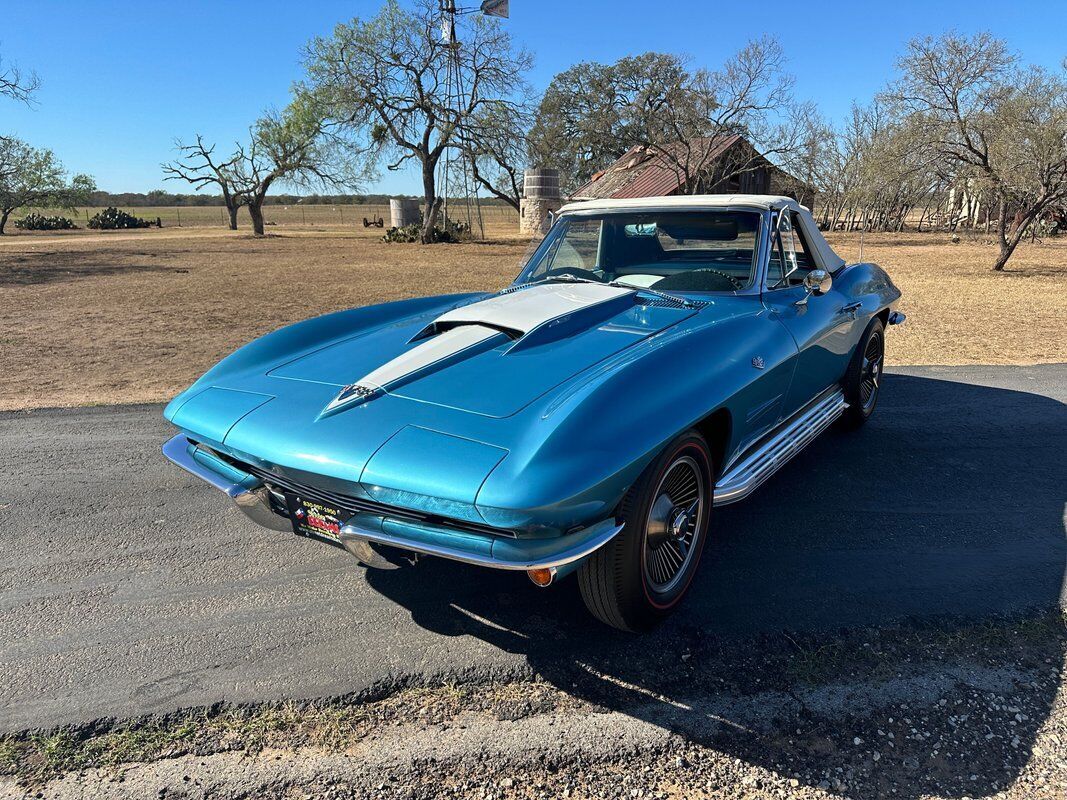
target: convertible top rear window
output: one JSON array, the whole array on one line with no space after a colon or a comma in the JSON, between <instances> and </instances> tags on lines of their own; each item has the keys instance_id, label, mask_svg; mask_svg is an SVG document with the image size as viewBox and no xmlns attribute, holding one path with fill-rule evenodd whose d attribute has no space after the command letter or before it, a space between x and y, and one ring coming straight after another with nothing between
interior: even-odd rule
<instances>
[{"instance_id":1,"label":"convertible top rear window","mask_svg":"<svg viewBox=\"0 0 1067 800\"><path fill-rule=\"evenodd\" d=\"M754 279L761 216L758 212L722 209L577 215L564 216L537 249L519 278L523 282L568 275L581 279L623 283L669 291L731 292L750 287Z\"/></svg>"}]
</instances>

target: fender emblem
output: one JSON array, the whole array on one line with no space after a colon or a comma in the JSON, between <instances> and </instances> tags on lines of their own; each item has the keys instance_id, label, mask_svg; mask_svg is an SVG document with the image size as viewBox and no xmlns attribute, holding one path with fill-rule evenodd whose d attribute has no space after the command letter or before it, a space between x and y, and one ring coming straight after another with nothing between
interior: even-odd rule
<instances>
[{"instance_id":1,"label":"fender emblem","mask_svg":"<svg viewBox=\"0 0 1067 800\"><path fill-rule=\"evenodd\" d=\"M765 365L764 359L760 356L756 356L751 359L751 363L754 368L760 369L764 369Z\"/></svg>"}]
</instances>

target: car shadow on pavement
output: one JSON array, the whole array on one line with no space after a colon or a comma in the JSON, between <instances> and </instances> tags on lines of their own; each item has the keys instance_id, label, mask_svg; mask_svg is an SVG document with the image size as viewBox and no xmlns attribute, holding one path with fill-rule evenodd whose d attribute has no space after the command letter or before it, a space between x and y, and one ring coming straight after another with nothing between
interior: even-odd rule
<instances>
[{"instance_id":1,"label":"car shadow on pavement","mask_svg":"<svg viewBox=\"0 0 1067 800\"><path fill-rule=\"evenodd\" d=\"M656 632L638 637L602 627L584 611L574 577L543 591L518 576L428 558L412 571L368 571L371 587L410 610L414 622L441 635L478 637L496 647L524 656L533 674L602 711L624 714L662 729L665 743L672 735L805 783L852 795L914 797L928 791L954 797L989 795L1011 783L1028 763L1037 733L1052 707L1063 670L1062 627L1053 641L1031 638L1025 618L1060 607L1065 567L1064 513L1067 485L1067 406L1041 395L892 373L886 376L880 408L859 433L826 433L744 503L717 510L701 570L683 608Z\"/></svg>"}]
</instances>

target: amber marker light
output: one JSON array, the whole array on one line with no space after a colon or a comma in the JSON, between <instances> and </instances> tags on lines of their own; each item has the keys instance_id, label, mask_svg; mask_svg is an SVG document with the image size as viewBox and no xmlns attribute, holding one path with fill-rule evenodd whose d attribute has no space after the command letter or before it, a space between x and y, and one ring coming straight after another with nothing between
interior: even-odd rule
<instances>
[{"instance_id":1,"label":"amber marker light","mask_svg":"<svg viewBox=\"0 0 1067 800\"><path fill-rule=\"evenodd\" d=\"M553 582L556 571L553 567L528 570L527 573L532 582L539 587L547 587Z\"/></svg>"}]
</instances>

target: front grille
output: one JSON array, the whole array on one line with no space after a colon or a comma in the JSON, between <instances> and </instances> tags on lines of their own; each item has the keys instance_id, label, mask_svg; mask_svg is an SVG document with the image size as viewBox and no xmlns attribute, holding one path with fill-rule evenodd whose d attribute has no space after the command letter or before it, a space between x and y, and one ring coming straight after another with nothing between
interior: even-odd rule
<instances>
[{"instance_id":1,"label":"front grille","mask_svg":"<svg viewBox=\"0 0 1067 800\"><path fill-rule=\"evenodd\" d=\"M269 487L283 492L288 491L306 498L354 512L369 513L401 520L431 524L467 532L511 538L515 538L514 532L483 524L454 519L398 507L302 484L247 463L232 458L217 452L217 456L261 480Z\"/></svg>"}]
</instances>

